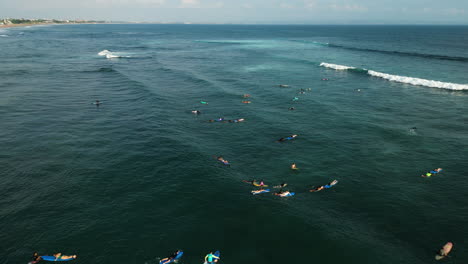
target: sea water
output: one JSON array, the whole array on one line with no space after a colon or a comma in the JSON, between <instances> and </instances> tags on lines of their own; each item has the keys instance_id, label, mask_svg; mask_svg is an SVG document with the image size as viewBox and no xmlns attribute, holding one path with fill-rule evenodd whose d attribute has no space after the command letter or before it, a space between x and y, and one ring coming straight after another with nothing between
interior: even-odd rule
<instances>
[{"instance_id":1,"label":"sea water","mask_svg":"<svg viewBox=\"0 0 468 264\"><path fill-rule=\"evenodd\" d=\"M1 263L26 263L35 250L43 255L59 252L78 255L77 263L156 263L179 248L185 251L180 263L202 263L206 253L220 249L223 263L250 263L263 264L286 263L431 263L437 250L449 241L455 243L449 263L468 262L467 240L468 150L468 26L272 26L240 25L63 25L8 29L0 31L0 191L0 235ZM269 193L253 196L249 191L257 189L241 180L263 179L269 186L287 182L286 190L297 193L294 197L280 198ZM310 189L335 180L340 182L332 188L313 194ZM245 118L244 123L207 122L219 118L232 119ZM445 170L430 178L422 178L421 174L439 167ZM297 139L281 143L274 141L297 133ZM220 155L232 164L226 167L215 159ZM243 104L242 94L250 94L250 104ZM291 163L296 163L299 170L290 170ZM201 115L192 115L191 110L201 110Z\"/></svg>"}]
</instances>

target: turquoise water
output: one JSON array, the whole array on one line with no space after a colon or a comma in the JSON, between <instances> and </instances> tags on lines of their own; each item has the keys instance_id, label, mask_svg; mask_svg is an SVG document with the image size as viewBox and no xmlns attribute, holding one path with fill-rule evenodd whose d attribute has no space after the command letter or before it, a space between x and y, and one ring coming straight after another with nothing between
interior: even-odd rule
<instances>
[{"instance_id":1,"label":"turquoise water","mask_svg":"<svg viewBox=\"0 0 468 264\"><path fill-rule=\"evenodd\" d=\"M32 252L78 254L77 263L155 263L178 248L185 251L181 264L203 263L203 257L211 250L221 250L222 263L432 263L437 250L450 240L455 244L448 263L465 263L468 259L466 247L468 209L466 202L468 185L466 181L468 148L468 27L319 26L100 25L56 26L4 29L0 31L0 157L2 198L0 204L2 263L27 263ZM241 181L261 178L271 186L285 181L295 197L281 198L269 194L251 195L253 187ZM334 179L340 180L334 188L315 193L307 192L311 187L326 184ZM444 172L431 178L421 178L421 174L438 167L444 168ZM210 123L206 120L246 118L243 123ZM274 143L277 139L298 133L298 138L290 142ZM220 155L230 161L231 167L222 166L214 157ZM251 94L251 104L242 104L244 93ZM293 161L300 169L295 172L288 168ZM103 102L99 108L92 104L95 99ZM196 117L189 110L199 110L203 113ZM298 94L300 88L312 90Z\"/></svg>"}]
</instances>

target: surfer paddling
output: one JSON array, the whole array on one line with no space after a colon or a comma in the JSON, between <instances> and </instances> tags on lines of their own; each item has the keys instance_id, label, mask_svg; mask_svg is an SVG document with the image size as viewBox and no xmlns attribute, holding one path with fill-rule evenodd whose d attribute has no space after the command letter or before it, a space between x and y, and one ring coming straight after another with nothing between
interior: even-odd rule
<instances>
[{"instance_id":1,"label":"surfer paddling","mask_svg":"<svg viewBox=\"0 0 468 264\"><path fill-rule=\"evenodd\" d=\"M431 171L426 173L426 174L421 175L421 177L430 177L441 172L444 169L440 168L438 168L436 169Z\"/></svg>"},{"instance_id":2,"label":"surfer paddling","mask_svg":"<svg viewBox=\"0 0 468 264\"><path fill-rule=\"evenodd\" d=\"M449 252L452 250L453 244L452 242L447 242L439 252L440 253L435 256L436 261L444 258L448 256Z\"/></svg>"}]
</instances>

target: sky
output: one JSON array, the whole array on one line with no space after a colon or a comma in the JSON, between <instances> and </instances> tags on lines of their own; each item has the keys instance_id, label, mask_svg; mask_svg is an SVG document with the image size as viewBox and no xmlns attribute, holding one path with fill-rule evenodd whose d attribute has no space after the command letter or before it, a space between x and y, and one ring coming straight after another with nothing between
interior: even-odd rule
<instances>
[{"instance_id":1,"label":"sky","mask_svg":"<svg viewBox=\"0 0 468 264\"><path fill-rule=\"evenodd\" d=\"M0 0L0 18L44 18L67 19L104 20L112 21L180 23L206 23L263 24L461 24L468 25L468 0L301 0L155 0Z\"/></svg>"}]
</instances>

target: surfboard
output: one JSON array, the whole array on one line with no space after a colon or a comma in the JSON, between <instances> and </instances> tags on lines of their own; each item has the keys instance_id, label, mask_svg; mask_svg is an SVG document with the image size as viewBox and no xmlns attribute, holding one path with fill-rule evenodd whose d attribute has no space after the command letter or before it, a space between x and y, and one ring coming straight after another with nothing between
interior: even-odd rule
<instances>
[{"instance_id":1,"label":"surfboard","mask_svg":"<svg viewBox=\"0 0 468 264\"><path fill-rule=\"evenodd\" d=\"M181 258L183 254L183 251L180 251L176 256L175 258L168 261L162 261L162 260L158 263L163 264L167 264L172 263L177 260Z\"/></svg>"},{"instance_id":2,"label":"surfboard","mask_svg":"<svg viewBox=\"0 0 468 264\"><path fill-rule=\"evenodd\" d=\"M253 183L254 186L259 187L268 187L268 185L262 185L255 183Z\"/></svg>"},{"instance_id":3,"label":"surfboard","mask_svg":"<svg viewBox=\"0 0 468 264\"><path fill-rule=\"evenodd\" d=\"M278 195L281 197L288 197L296 195L295 194L295 192L291 192L285 195Z\"/></svg>"},{"instance_id":4,"label":"surfboard","mask_svg":"<svg viewBox=\"0 0 468 264\"><path fill-rule=\"evenodd\" d=\"M42 260L47 261L69 261L74 259L75 258L59 259L55 258L57 257L51 256L41 256Z\"/></svg>"},{"instance_id":5,"label":"surfboard","mask_svg":"<svg viewBox=\"0 0 468 264\"><path fill-rule=\"evenodd\" d=\"M259 194L264 193L270 192L270 189L266 189L258 192L255 191L251 191L252 194L255 195Z\"/></svg>"},{"instance_id":6,"label":"surfboard","mask_svg":"<svg viewBox=\"0 0 468 264\"><path fill-rule=\"evenodd\" d=\"M440 251L435 257L436 260L440 260L446 257L452 249L453 245L453 243L451 242L447 242Z\"/></svg>"}]
</instances>

